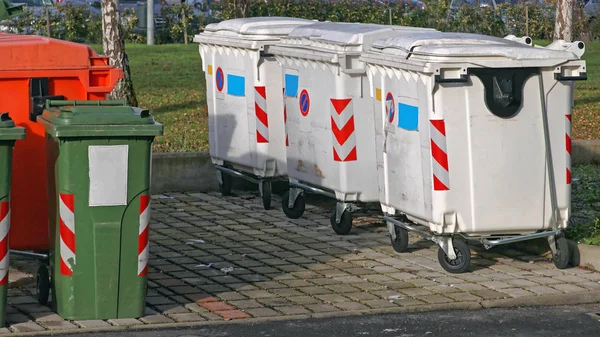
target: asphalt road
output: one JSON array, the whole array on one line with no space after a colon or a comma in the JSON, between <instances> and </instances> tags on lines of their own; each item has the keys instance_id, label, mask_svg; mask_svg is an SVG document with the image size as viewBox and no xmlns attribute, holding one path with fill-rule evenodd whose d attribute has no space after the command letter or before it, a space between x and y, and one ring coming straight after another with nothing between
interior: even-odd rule
<instances>
[{"instance_id":1,"label":"asphalt road","mask_svg":"<svg viewBox=\"0 0 600 337\"><path fill-rule=\"evenodd\" d=\"M86 337L157 337L161 336L178 337L272 337L276 336L295 337L358 337L373 336L396 337L415 337L419 336L436 337L500 337L565 336L588 337L600 337L600 305L585 305L580 306L498 309L479 310L473 311L434 312L407 314L386 314L298 320L290 321L272 321L248 324L231 322L224 324L208 325L190 328L163 330L128 331L116 333L87 333ZM592 313L599 313L595 317Z\"/></svg>"}]
</instances>

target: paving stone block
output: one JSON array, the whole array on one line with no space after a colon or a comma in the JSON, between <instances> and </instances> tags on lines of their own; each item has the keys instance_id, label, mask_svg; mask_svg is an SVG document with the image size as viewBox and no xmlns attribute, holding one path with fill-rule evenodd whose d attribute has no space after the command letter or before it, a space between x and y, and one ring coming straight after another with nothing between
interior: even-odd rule
<instances>
[{"instance_id":1,"label":"paving stone block","mask_svg":"<svg viewBox=\"0 0 600 337\"><path fill-rule=\"evenodd\" d=\"M245 296L252 299L267 298L271 298L276 296L264 290L254 290L252 291L241 291L240 293Z\"/></svg>"},{"instance_id":2,"label":"paving stone block","mask_svg":"<svg viewBox=\"0 0 600 337\"><path fill-rule=\"evenodd\" d=\"M309 304L304 306L311 311L316 313L320 313L331 312L340 311L340 309L328 304Z\"/></svg>"},{"instance_id":3,"label":"paving stone block","mask_svg":"<svg viewBox=\"0 0 600 337\"><path fill-rule=\"evenodd\" d=\"M28 313L34 313L49 312L53 311L47 306L46 306L38 304L23 304L21 305L17 305L16 307L21 311Z\"/></svg>"},{"instance_id":4,"label":"paving stone block","mask_svg":"<svg viewBox=\"0 0 600 337\"><path fill-rule=\"evenodd\" d=\"M28 317L20 313L16 313L18 314L10 314L6 315L6 321L11 324L15 324L22 323L31 322L32 320Z\"/></svg>"},{"instance_id":5,"label":"paving stone block","mask_svg":"<svg viewBox=\"0 0 600 337\"><path fill-rule=\"evenodd\" d=\"M205 308L209 310L210 311L215 312L229 310L233 310L234 308L223 302L218 301L220 302L213 302L199 303L200 306Z\"/></svg>"},{"instance_id":6,"label":"paving stone block","mask_svg":"<svg viewBox=\"0 0 600 337\"><path fill-rule=\"evenodd\" d=\"M74 321L74 323L78 325L82 328L106 328L111 326L110 324L102 320L80 320L78 321Z\"/></svg>"},{"instance_id":7,"label":"paving stone block","mask_svg":"<svg viewBox=\"0 0 600 337\"><path fill-rule=\"evenodd\" d=\"M26 323L21 323L15 324L10 326L10 329L16 332L23 333L28 332L43 331L47 330L45 328L41 326L34 322L24 322Z\"/></svg>"},{"instance_id":8,"label":"paving stone block","mask_svg":"<svg viewBox=\"0 0 600 337\"><path fill-rule=\"evenodd\" d=\"M301 306L295 305L292 306L278 307L273 308L276 310L280 312L285 315L295 315L310 314L310 311L305 308Z\"/></svg>"},{"instance_id":9,"label":"paving stone block","mask_svg":"<svg viewBox=\"0 0 600 337\"><path fill-rule=\"evenodd\" d=\"M255 309L250 309L246 310L246 314L247 313L254 317L271 317L280 316L281 314L274 310L269 308L257 308Z\"/></svg>"},{"instance_id":10,"label":"paving stone block","mask_svg":"<svg viewBox=\"0 0 600 337\"><path fill-rule=\"evenodd\" d=\"M242 319L251 318L251 316L244 312L239 310L229 310L225 311L219 311L217 314L223 317L224 320Z\"/></svg>"},{"instance_id":11,"label":"paving stone block","mask_svg":"<svg viewBox=\"0 0 600 337\"><path fill-rule=\"evenodd\" d=\"M366 305L371 308L376 309L395 307L397 306L395 305L393 301L391 302L388 300L379 299L375 300L372 300L360 301L361 303Z\"/></svg>"},{"instance_id":12,"label":"paving stone block","mask_svg":"<svg viewBox=\"0 0 600 337\"><path fill-rule=\"evenodd\" d=\"M514 287L515 286L504 282L496 281L486 281L484 282L480 282L479 284L491 289L495 289L496 290L501 289Z\"/></svg>"},{"instance_id":13,"label":"paving stone block","mask_svg":"<svg viewBox=\"0 0 600 337\"><path fill-rule=\"evenodd\" d=\"M125 318L123 319L111 319L107 321L110 323L116 326L130 326L140 325L144 324L140 321L136 319L130 318Z\"/></svg>"},{"instance_id":14,"label":"paving stone block","mask_svg":"<svg viewBox=\"0 0 600 337\"><path fill-rule=\"evenodd\" d=\"M482 298L482 299L487 300L496 299L500 299L508 297L508 296L504 294L494 290L488 290L478 290L470 291L472 294Z\"/></svg>"},{"instance_id":15,"label":"paving stone block","mask_svg":"<svg viewBox=\"0 0 600 337\"><path fill-rule=\"evenodd\" d=\"M313 304L317 304L322 303L322 302L312 297L308 296L295 296L293 297L289 297L288 300L301 305Z\"/></svg>"},{"instance_id":16,"label":"paving stone block","mask_svg":"<svg viewBox=\"0 0 600 337\"><path fill-rule=\"evenodd\" d=\"M445 296L454 300L454 301L461 302L475 302L480 300L480 298L467 292L458 292L454 293L447 293L443 295ZM505 290L507 289L503 289L503 291Z\"/></svg>"},{"instance_id":17,"label":"paving stone block","mask_svg":"<svg viewBox=\"0 0 600 337\"><path fill-rule=\"evenodd\" d=\"M143 322L147 324L156 324L167 323L171 323L174 321L173 320L163 315L159 314L155 314L155 315L146 316L139 319Z\"/></svg>"},{"instance_id":18,"label":"paving stone block","mask_svg":"<svg viewBox=\"0 0 600 337\"><path fill-rule=\"evenodd\" d=\"M270 307L278 307L291 306L294 304L293 303L285 299L281 298L264 298L262 299L257 299L257 301L265 306Z\"/></svg>"},{"instance_id":19,"label":"paving stone block","mask_svg":"<svg viewBox=\"0 0 600 337\"><path fill-rule=\"evenodd\" d=\"M283 288L279 289L273 289L269 290L270 292L283 297L290 297L299 296L303 296L303 293L300 292L296 290L289 288Z\"/></svg>"},{"instance_id":20,"label":"paving stone block","mask_svg":"<svg viewBox=\"0 0 600 337\"><path fill-rule=\"evenodd\" d=\"M519 297L535 296L535 294L531 292L521 288L506 288L498 290L509 295L516 298Z\"/></svg>"},{"instance_id":21,"label":"paving stone block","mask_svg":"<svg viewBox=\"0 0 600 337\"><path fill-rule=\"evenodd\" d=\"M314 287L304 287L296 288L297 290L302 292L308 295L317 295L328 294L332 293L332 291L328 289L321 287L316 287L312 286Z\"/></svg>"},{"instance_id":22,"label":"paving stone block","mask_svg":"<svg viewBox=\"0 0 600 337\"><path fill-rule=\"evenodd\" d=\"M454 300L450 298L440 295L431 295L427 296L419 296L416 298L424 302L432 304L453 302Z\"/></svg>"},{"instance_id":23,"label":"paving stone block","mask_svg":"<svg viewBox=\"0 0 600 337\"><path fill-rule=\"evenodd\" d=\"M552 288L559 290L563 292L568 292L566 293L573 292L581 292L586 290L586 289L573 284L558 284L554 285L551 285Z\"/></svg>"},{"instance_id":24,"label":"paving stone block","mask_svg":"<svg viewBox=\"0 0 600 337\"><path fill-rule=\"evenodd\" d=\"M337 294L326 294L324 295L316 295L315 297L322 301L326 303L349 302L352 300L344 296Z\"/></svg>"},{"instance_id":25,"label":"paving stone block","mask_svg":"<svg viewBox=\"0 0 600 337\"><path fill-rule=\"evenodd\" d=\"M44 312L42 313L31 313L30 316L37 322L62 321L66 320L57 314L52 312Z\"/></svg>"},{"instance_id":26,"label":"paving stone block","mask_svg":"<svg viewBox=\"0 0 600 337\"><path fill-rule=\"evenodd\" d=\"M194 313L181 313L179 314L170 314L169 317L177 322L191 322L202 321L207 320L198 314Z\"/></svg>"},{"instance_id":27,"label":"paving stone block","mask_svg":"<svg viewBox=\"0 0 600 337\"><path fill-rule=\"evenodd\" d=\"M296 288L305 287L310 287L315 285L305 280L293 279L295 280L285 280L279 281L282 283L290 287Z\"/></svg>"}]
</instances>

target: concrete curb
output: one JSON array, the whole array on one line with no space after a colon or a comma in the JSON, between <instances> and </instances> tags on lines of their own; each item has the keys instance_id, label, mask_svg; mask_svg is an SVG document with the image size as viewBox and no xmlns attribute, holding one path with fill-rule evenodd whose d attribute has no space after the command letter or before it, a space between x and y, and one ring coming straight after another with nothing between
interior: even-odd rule
<instances>
[{"instance_id":1,"label":"concrete curb","mask_svg":"<svg viewBox=\"0 0 600 337\"><path fill-rule=\"evenodd\" d=\"M579 304L585 304L600 303L600 290L596 290L594 291L588 291L579 293L557 294L546 295L534 297L526 297L492 300L482 301L481 304L483 308L513 307L542 306L572 305Z\"/></svg>"},{"instance_id":2,"label":"concrete curb","mask_svg":"<svg viewBox=\"0 0 600 337\"><path fill-rule=\"evenodd\" d=\"M152 164L152 193L155 194L167 192L209 192L218 191L218 186L215 175L216 171L213 166L210 158L210 154L206 152L187 152L185 153L154 153ZM582 164L600 164L600 140L574 140L572 143L572 161L573 165ZM243 188L255 188L257 187L236 179L235 181Z\"/></svg>"},{"instance_id":3,"label":"concrete curb","mask_svg":"<svg viewBox=\"0 0 600 337\"><path fill-rule=\"evenodd\" d=\"M15 336L49 336L58 334L67 335L80 333L103 332L142 331L149 329L157 330L172 329L181 329L205 326L216 326L224 324L254 324L264 322L301 320L315 318L350 317L364 315L424 312L454 310L476 310L494 308L548 306L587 304L600 303L600 290L573 293L502 299L473 302L459 302L436 304L429 304L405 307L326 313L318 313L307 315L298 315L256 318L229 320L176 323L149 324L129 326L115 326L99 328L84 328L73 330L40 331L38 332L14 333Z\"/></svg>"}]
</instances>

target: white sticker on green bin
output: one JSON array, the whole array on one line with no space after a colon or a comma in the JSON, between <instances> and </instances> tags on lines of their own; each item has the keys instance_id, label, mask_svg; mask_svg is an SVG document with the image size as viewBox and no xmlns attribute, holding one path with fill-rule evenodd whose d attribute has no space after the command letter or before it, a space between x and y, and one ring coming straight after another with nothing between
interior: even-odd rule
<instances>
[{"instance_id":1,"label":"white sticker on green bin","mask_svg":"<svg viewBox=\"0 0 600 337\"><path fill-rule=\"evenodd\" d=\"M116 145L114 146L89 146L88 150L89 166L89 205L90 207L127 205L128 158L128 145Z\"/></svg>"}]
</instances>

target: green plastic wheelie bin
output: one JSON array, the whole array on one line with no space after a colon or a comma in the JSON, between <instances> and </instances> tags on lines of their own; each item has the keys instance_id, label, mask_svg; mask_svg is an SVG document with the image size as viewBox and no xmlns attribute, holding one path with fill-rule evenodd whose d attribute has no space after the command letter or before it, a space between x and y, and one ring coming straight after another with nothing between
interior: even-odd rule
<instances>
[{"instance_id":1,"label":"green plastic wheelie bin","mask_svg":"<svg viewBox=\"0 0 600 337\"><path fill-rule=\"evenodd\" d=\"M155 137L163 134L163 126L155 121L148 110L125 106L123 101L47 101L46 110L36 119L46 128L46 141L48 176L50 252L49 260L53 308L63 318L72 320L134 318L142 317L145 311L149 242L151 146ZM38 272L39 280L49 280L43 265ZM48 285L38 286L40 292L47 291Z\"/></svg>"},{"instance_id":2,"label":"green plastic wheelie bin","mask_svg":"<svg viewBox=\"0 0 600 337\"><path fill-rule=\"evenodd\" d=\"M10 219L10 196L11 184L12 162L12 152L14 144L16 140L25 138L25 129L20 127L15 127L14 123L7 113L0 113L0 327L5 326L5 320L9 270L9 241Z\"/></svg>"}]
</instances>

